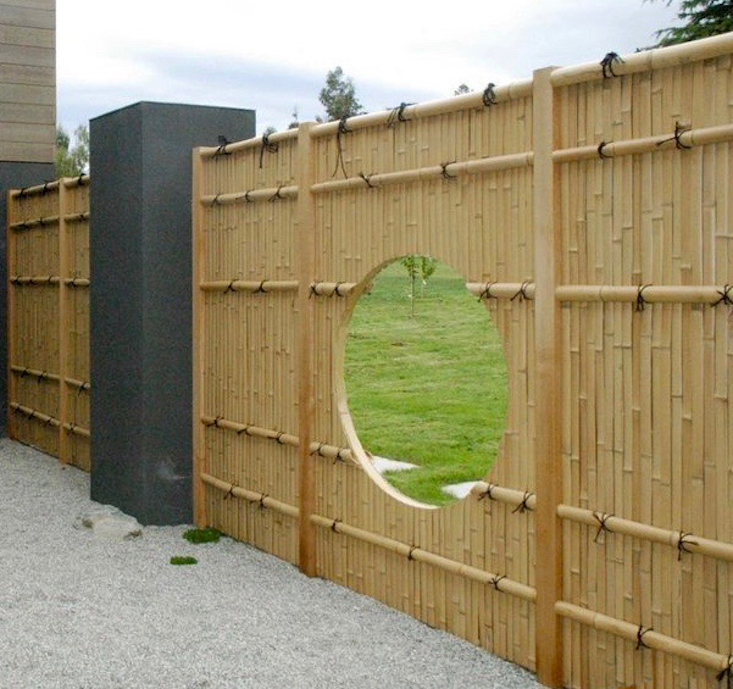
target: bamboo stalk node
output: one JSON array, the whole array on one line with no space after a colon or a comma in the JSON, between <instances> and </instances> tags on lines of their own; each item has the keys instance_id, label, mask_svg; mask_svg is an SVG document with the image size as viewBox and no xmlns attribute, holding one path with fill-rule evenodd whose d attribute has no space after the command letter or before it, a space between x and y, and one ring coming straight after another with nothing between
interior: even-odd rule
<instances>
[{"instance_id":1,"label":"bamboo stalk node","mask_svg":"<svg viewBox=\"0 0 733 689\"><path fill-rule=\"evenodd\" d=\"M637 631L636 638L637 640L635 650L640 650L644 648L649 648L649 646L645 643L643 639L644 635L653 630L653 627L645 627L640 624Z\"/></svg>"},{"instance_id":2,"label":"bamboo stalk node","mask_svg":"<svg viewBox=\"0 0 733 689\"><path fill-rule=\"evenodd\" d=\"M607 523L608 519L614 516L612 513L593 512L593 517L597 520L599 524L598 529L594 538L594 542L597 543L601 533L610 532L612 533L612 530L608 527Z\"/></svg>"},{"instance_id":3,"label":"bamboo stalk node","mask_svg":"<svg viewBox=\"0 0 733 689\"><path fill-rule=\"evenodd\" d=\"M602 70L603 79L620 76L614 71L614 64L621 64L625 63L624 59L616 52L608 52L600 62Z\"/></svg>"},{"instance_id":4,"label":"bamboo stalk node","mask_svg":"<svg viewBox=\"0 0 733 689\"><path fill-rule=\"evenodd\" d=\"M682 554L685 553L689 553L693 552L687 548L691 545L699 545L698 541L693 540L690 538L693 534L688 532L680 531L676 546L678 551L678 555L677 560L681 562Z\"/></svg>"},{"instance_id":5,"label":"bamboo stalk node","mask_svg":"<svg viewBox=\"0 0 733 689\"><path fill-rule=\"evenodd\" d=\"M515 508L512 512L513 514L518 512L523 513L527 511L533 511L531 506L527 503L530 499L530 498L534 497L534 493L527 491L526 490L521 501Z\"/></svg>"},{"instance_id":6,"label":"bamboo stalk node","mask_svg":"<svg viewBox=\"0 0 733 689\"><path fill-rule=\"evenodd\" d=\"M692 129L690 125L681 125L678 120L675 124L674 134L670 137L657 142L657 146L674 141L675 143L675 147L679 150L688 150L692 148L692 146L684 143L681 138L684 133L691 133Z\"/></svg>"},{"instance_id":7,"label":"bamboo stalk node","mask_svg":"<svg viewBox=\"0 0 733 689\"><path fill-rule=\"evenodd\" d=\"M482 101L485 107L489 107L497 104L497 97L495 91L495 84L491 81L484 90L482 94Z\"/></svg>"}]
</instances>

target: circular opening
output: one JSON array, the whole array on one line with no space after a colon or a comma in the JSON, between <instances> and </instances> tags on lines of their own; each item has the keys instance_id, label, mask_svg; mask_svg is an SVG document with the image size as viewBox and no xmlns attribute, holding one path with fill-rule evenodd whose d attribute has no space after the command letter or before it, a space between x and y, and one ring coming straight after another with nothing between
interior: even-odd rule
<instances>
[{"instance_id":1,"label":"circular opening","mask_svg":"<svg viewBox=\"0 0 733 689\"><path fill-rule=\"evenodd\" d=\"M344 368L345 385L351 422L367 457L377 471L399 492L422 503L445 505L464 497L474 481L483 479L495 460L504 428L508 397L507 368L500 335L483 303L467 291L463 278L452 268L429 257L416 255L394 260L376 274L356 302L347 329Z\"/></svg>"}]
</instances>

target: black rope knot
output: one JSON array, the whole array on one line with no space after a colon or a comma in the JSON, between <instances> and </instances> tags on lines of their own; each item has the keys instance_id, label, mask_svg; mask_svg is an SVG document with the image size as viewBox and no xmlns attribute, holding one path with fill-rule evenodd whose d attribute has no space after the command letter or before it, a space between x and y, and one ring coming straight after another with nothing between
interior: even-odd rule
<instances>
[{"instance_id":1,"label":"black rope knot","mask_svg":"<svg viewBox=\"0 0 733 689\"><path fill-rule=\"evenodd\" d=\"M598 529L594 538L594 542L597 543L601 533L607 532L611 532L611 530L606 523L608 519L614 516L613 514L603 513L597 512L593 512L593 516L599 524Z\"/></svg>"},{"instance_id":2,"label":"black rope knot","mask_svg":"<svg viewBox=\"0 0 733 689\"><path fill-rule=\"evenodd\" d=\"M232 278L224 292L224 294L225 294L231 291L231 292L235 292L236 291L234 287L235 280L233 279Z\"/></svg>"},{"instance_id":3,"label":"black rope knot","mask_svg":"<svg viewBox=\"0 0 733 689\"><path fill-rule=\"evenodd\" d=\"M38 383L40 384L48 375L47 371L42 371L39 376L38 379Z\"/></svg>"},{"instance_id":4,"label":"black rope knot","mask_svg":"<svg viewBox=\"0 0 733 689\"><path fill-rule=\"evenodd\" d=\"M485 287L480 293L478 300L480 303L483 299L498 298L491 293L491 288L498 282L494 281L492 282L488 282Z\"/></svg>"},{"instance_id":5,"label":"black rope knot","mask_svg":"<svg viewBox=\"0 0 733 689\"><path fill-rule=\"evenodd\" d=\"M529 499L534 496L534 494L526 490L521 501L515 508L512 512L513 514L518 512L523 513L527 511L532 511L532 509L528 503Z\"/></svg>"},{"instance_id":6,"label":"black rope knot","mask_svg":"<svg viewBox=\"0 0 733 689\"><path fill-rule=\"evenodd\" d=\"M320 442L317 448L310 453L312 455L323 456L322 451L323 448L325 444L326 443Z\"/></svg>"},{"instance_id":7,"label":"black rope knot","mask_svg":"<svg viewBox=\"0 0 733 689\"><path fill-rule=\"evenodd\" d=\"M618 63L623 64L625 61L615 52L608 52L601 61L600 64L602 68L603 78L617 77L619 75L614 72L614 65Z\"/></svg>"},{"instance_id":8,"label":"black rope knot","mask_svg":"<svg viewBox=\"0 0 733 689\"><path fill-rule=\"evenodd\" d=\"M487 86L482 95L482 101L485 107L489 107L497 104L497 99L495 91L495 84L492 82L487 85Z\"/></svg>"},{"instance_id":9,"label":"black rope knot","mask_svg":"<svg viewBox=\"0 0 733 689\"><path fill-rule=\"evenodd\" d=\"M496 591L501 592L499 585L502 580L506 578L506 575L494 575L489 582Z\"/></svg>"},{"instance_id":10,"label":"black rope knot","mask_svg":"<svg viewBox=\"0 0 733 689\"><path fill-rule=\"evenodd\" d=\"M397 122L406 122L410 120L405 117L404 110L414 103L401 102L399 106L395 107L391 112L387 121L387 127L394 127Z\"/></svg>"},{"instance_id":11,"label":"black rope knot","mask_svg":"<svg viewBox=\"0 0 733 689\"><path fill-rule=\"evenodd\" d=\"M339 121L336 139L337 147L337 152L336 163L332 177L335 177L340 167L345 178L348 177L345 167L343 154L342 139L343 135L352 131L347 125L348 115L343 115Z\"/></svg>"},{"instance_id":12,"label":"black rope knot","mask_svg":"<svg viewBox=\"0 0 733 689\"><path fill-rule=\"evenodd\" d=\"M216 416L212 421L205 424L208 427L212 427L219 428L220 426L220 420L223 418L220 416Z\"/></svg>"},{"instance_id":13,"label":"black rope knot","mask_svg":"<svg viewBox=\"0 0 733 689\"><path fill-rule=\"evenodd\" d=\"M245 425L244 427L236 431L237 435L241 435L243 433L247 436L251 436L251 433L248 425Z\"/></svg>"},{"instance_id":14,"label":"black rope knot","mask_svg":"<svg viewBox=\"0 0 733 689\"><path fill-rule=\"evenodd\" d=\"M267 280L262 280L257 288L254 292L254 294L263 293L261 294L265 294L268 292L264 289L264 285Z\"/></svg>"},{"instance_id":15,"label":"black rope knot","mask_svg":"<svg viewBox=\"0 0 733 689\"><path fill-rule=\"evenodd\" d=\"M362 172L360 172L359 175L364 182L366 183L367 187L373 189L377 187L373 184L372 184L370 180L373 175L366 175Z\"/></svg>"},{"instance_id":16,"label":"black rope knot","mask_svg":"<svg viewBox=\"0 0 733 689\"><path fill-rule=\"evenodd\" d=\"M599 157L603 160L607 159L611 159L613 156L604 153L604 149L608 144L613 142L601 141L597 148L598 153Z\"/></svg>"},{"instance_id":17,"label":"black rope knot","mask_svg":"<svg viewBox=\"0 0 733 689\"><path fill-rule=\"evenodd\" d=\"M418 549L418 546L412 545L409 550L409 551L406 558L411 561L415 560L413 555L414 551Z\"/></svg>"},{"instance_id":18,"label":"black rope knot","mask_svg":"<svg viewBox=\"0 0 733 689\"><path fill-rule=\"evenodd\" d=\"M20 374L21 379L25 377L27 374L29 369L27 368L29 367L25 367L23 371Z\"/></svg>"},{"instance_id":19,"label":"black rope knot","mask_svg":"<svg viewBox=\"0 0 733 689\"><path fill-rule=\"evenodd\" d=\"M262 135L262 142L260 152L260 156L259 167L262 168L263 166L263 157L266 150L271 153L275 153L278 151L279 147L278 143L274 142L270 142L268 134Z\"/></svg>"},{"instance_id":20,"label":"black rope knot","mask_svg":"<svg viewBox=\"0 0 733 689\"><path fill-rule=\"evenodd\" d=\"M268 493L262 493L259 499L259 507L260 509L264 509L267 507L264 502L264 500L268 497Z\"/></svg>"},{"instance_id":21,"label":"black rope knot","mask_svg":"<svg viewBox=\"0 0 733 689\"><path fill-rule=\"evenodd\" d=\"M338 524L343 520L340 519L334 519L331 525L331 530L335 533L339 533L336 528Z\"/></svg>"},{"instance_id":22,"label":"black rope knot","mask_svg":"<svg viewBox=\"0 0 733 689\"><path fill-rule=\"evenodd\" d=\"M653 627L644 627L640 624L638 628L636 637L637 639L635 650L639 650L643 648L649 648L649 646L645 643L643 639L644 635L651 631L652 631Z\"/></svg>"},{"instance_id":23,"label":"black rope knot","mask_svg":"<svg viewBox=\"0 0 733 689\"><path fill-rule=\"evenodd\" d=\"M716 675L717 681L721 681L727 678L727 684L730 689L733 685L733 654L729 654L727 660L727 666L724 668Z\"/></svg>"},{"instance_id":24,"label":"black rope knot","mask_svg":"<svg viewBox=\"0 0 733 689\"><path fill-rule=\"evenodd\" d=\"M245 190L244 198L246 203L252 203L253 201L253 199L251 199L250 195L253 190L247 190L246 192Z\"/></svg>"},{"instance_id":25,"label":"black rope knot","mask_svg":"<svg viewBox=\"0 0 733 689\"><path fill-rule=\"evenodd\" d=\"M720 296L720 299L710 305L713 307L717 306L722 303L729 306L733 306L733 300L730 295L733 290L733 285L725 284L722 290L717 290L717 292Z\"/></svg>"},{"instance_id":26,"label":"black rope knot","mask_svg":"<svg viewBox=\"0 0 733 689\"><path fill-rule=\"evenodd\" d=\"M440 164L442 177L447 180L453 180L457 178L457 175L453 175L449 174L447 167L457 162L456 160L449 162L444 162Z\"/></svg>"},{"instance_id":27,"label":"black rope knot","mask_svg":"<svg viewBox=\"0 0 733 689\"><path fill-rule=\"evenodd\" d=\"M675 145L678 150L688 150L692 148L692 146L683 143L681 139L682 134L691 131L691 127L682 125L676 120L674 134L670 137L657 142L655 146L660 146L669 142L674 141Z\"/></svg>"},{"instance_id":28,"label":"black rope knot","mask_svg":"<svg viewBox=\"0 0 733 689\"><path fill-rule=\"evenodd\" d=\"M282 439L283 434L284 436L284 432L280 431L281 432L278 432L275 438L275 440L278 444L283 445L285 444L283 440Z\"/></svg>"},{"instance_id":29,"label":"black rope knot","mask_svg":"<svg viewBox=\"0 0 733 689\"><path fill-rule=\"evenodd\" d=\"M690 539L693 534L692 533L680 531L680 534L677 543L678 556L676 560L681 561L682 555L684 553L689 553L693 552L687 548L691 545L699 545L697 541Z\"/></svg>"},{"instance_id":30,"label":"black rope knot","mask_svg":"<svg viewBox=\"0 0 733 689\"><path fill-rule=\"evenodd\" d=\"M531 283L528 281L523 281L519 289L515 295L511 297L510 301L513 301L518 298L520 302L524 301L528 298L527 291L526 293L527 288Z\"/></svg>"},{"instance_id":31,"label":"black rope knot","mask_svg":"<svg viewBox=\"0 0 733 689\"><path fill-rule=\"evenodd\" d=\"M234 496L233 492L236 486L236 484L235 483L231 483L230 487L226 494L225 494L223 499L225 500L231 497L233 498Z\"/></svg>"},{"instance_id":32,"label":"black rope knot","mask_svg":"<svg viewBox=\"0 0 733 689\"><path fill-rule=\"evenodd\" d=\"M345 462L345 457L341 454L349 451L349 448L345 447L344 448L340 448L335 456L334 460L334 464L338 461Z\"/></svg>"},{"instance_id":33,"label":"black rope knot","mask_svg":"<svg viewBox=\"0 0 733 689\"><path fill-rule=\"evenodd\" d=\"M232 153L226 150L227 145L230 143L226 137L222 135L218 135L218 141L219 145L214 154L214 157L230 155Z\"/></svg>"},{"instance_id":34,"label":"black rope knot","mask_svg":"<svg viewBox=\"0 0 733 689\"><path fill-rule=\"evenodd\" d=\"M332 293L332 296L340 297L344 297L345 295L340 293L340 287L345 283L341 282L336 282L334 289Z\"/></svg>"},{"instance_id":35,"label":"black rope knot","mask_svg":"<svg viewBox=\"0 0 733 689\"><path fill-rule=\"evenodd\" d=\"M314 282L309 285L310 290L309 299L313 297L314 296L319 296L318 293L317 288L319 283L318 282Z\"/></svg>"},{"instance_id":36,"label":"black rope knot","mask_svg":"<svg viewBox=\"0 0 733 689\"><path fill-rule=\"evenodd\" d=\"M273 202L279 199L283 199L284 198L281 194L281 190L283 189L284 185L280 185L275 192L268 200L269 202Z\"/></svg>"},{"instance_id":37,"label":"black rope knot","mask_svg":"<svg viewBox=\"0 0 733 689\"><path fill-rule=\"evenodd\" d=\"M487 498L492 501L496 499L494 498L493 492L497 485L492 484L488 484L486 489L478 498L478 500L483 500L481 499Z\"/></svg>"},{"instance_id":38,"label":"black rope knot","mask_svg":"<svg viewBox=\"0 0 733 689\"><path fill-rule=\"evenodd\" d=\"M219 198L221 194L219 193L217 193L212 200L212 206L215 206L219 204L220 203Z\"/></svg>"},{"instance_id":39,"label":"black rope knot","mask_svg":"<svg viewBox=\"0 0 733 689\"><path fill-rule=\"evenodd\" d=\"M644 310L645 306L648 302L644 298L643 294L644 290L651 286L651 284L647 284L638 286L636 301L635 311L640 312Z\"/></svg>"}]
</instances>

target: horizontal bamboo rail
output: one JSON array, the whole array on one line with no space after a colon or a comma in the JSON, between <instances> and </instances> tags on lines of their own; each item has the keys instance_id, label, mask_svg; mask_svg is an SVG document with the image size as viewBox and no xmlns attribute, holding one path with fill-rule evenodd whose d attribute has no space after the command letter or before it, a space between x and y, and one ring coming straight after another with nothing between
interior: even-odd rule
<instances>
[{"instance_id":1,"label":"horizontal bamboo rail","mask_svg":"<svg viewBox=\"0 0 733 689\"><path fill-rule=\"evenodd\" d=\"M536 497L534 493L507 488L481 481L478 481L471 489L470 493L479 500L484 499L492 500L504 503L523 511L527 510L531 511L535 511L536 507Z\"/></svg>"},{"instance_id":2,"label":"horizontal bamboo rail","mask_svg":"<svg viewBox=\"0 0 733 689\"><path fill-rule=\"evenodd\" d=\"M686 660L720 672L726 671L731 663L732 658L654 631L653 629L634 624L580 607L564 601L558 601L555 605L556 612L563 617L593 628L599 631L613 634L632 642L636 642L638 650L644 647L677 656Z\"/></svg>"},{"instance_id":3,"label":"horizontal bamboo rail","mask_svg":"<svg viewBox=\"0 0 733 689\"><path fill-rule=\"evenodd\" d=\"M637 286L627 285L567 285L559 286L556 291L556 298L563 302L624 302L641 304L646 303L701 303L714 304L730 301L733 296L733 285L716 286L692 285L687 286L677 285L638 285Z\"/></svg>"},{"instance_id":4,"label":"horizontal bamboo rail","mask_svg":"<svg viewBox=\"0 0 733 689\"><path fill-rule=\"evenodd\" d=\"M533 160L533 152L522 152L520 153L489 157L476 160L450 162L443 165L437 165L401 171L376 173L370 175L358 176L340 180L331 180L314 184L311 188L312 193L321 193L339 191L355 188L369 189L395 184L404 184L418 181L443 178L449 181L464 175L492 172L532 166Z\"/></svg>"},{"instance_id":5,"label":"horizontal bamboo rail","mask_svg":"<svg viewBox=\"0 0 733 689\"><path fill-rule=\"evenodd\" d=\"M614 63L613 70L618 77L633 73L657 70L668 67L683 65L690 62L708 59L728 54L733 52L733 32L703 39L690 43L644 51L624 56ZM551 75L551 83L556 87L604 78L603 70L600 61L555 69Z\"/></svg>"},{"instance_id":6,"label":"horizontal bamboo rail","mask_svg":"<svg viewBox=\"0 0 733 689\"><path fill-rule=\"evenodd\" d=\"M14 275L9 278L9 283L16 285L47 285L51 284L55 285L60 282L59 276L20 276Z\"/></svg>"},{"instance_id":7,"label":"horizontal bamboo rail","mask_svg":"<svg viewBox=\"0 0 733 689\"><path fill-rule=\"evenodd\" d=\"M227 482L205 473L201 473L200 477L203 482L226 493L253 503L258 503L260 506L272 509L277 512L295 518L299 518L299 511L297 507L283 502L271 497L266 494L260 493L239 487L232 483Z\"/></svg>"},{"instance_id":8,"label":"horizontal bamboo rail","mask_svg":"<svg viewBox=\"0 0 733 689\"><path fill-rule=\"evenodd\" d=\"M564 519L596 527L601 531L625 535L670 546L677 549L681 556L682 552L697 553L733 563L733 544L700 537L694 534L682 531L673 531L618 517L614 515L566 505L559 505L557 510L558 516Z\"/></svg>"},{"instance_id":9,"label":"horizontal bamboo rail","mask_svg":"<svg viewBox=\"0 0 733 689\"><path fill-rule=\"evenodd\" d=\"M220 417L204 416L199 419L204 426L228 429L237 433L275 441L280 444L295 447L299 447L299 439L296 435L227 420ZM348 461L358 466L358 463L349 448L335 446L318 442L311 442L310 447L311 454L340 461Z\"/></svg>"},{"instance_id":10,"label":"horizontal bamboo rail","mask_svg":"<svg viewBox=\"0 0 733 689\"><path fill-rule=\"evenodd\" d=\"M496 574L438 555L413 545L408 544L349 525L337 519L333 519L319 515L311 515L311 521L321 527L331 529L336 533L343 534L402 555L411 560L425 563L442 570L484 584L490 584L498 591L506 593L533 603L536 599L536 590L532 587Z\"/></svg>"},{"instance_id":11,"label":"horizontal bamboo rail","mask_svg":"<svg viewBox=\"0 0 733 689\"><path fill-rule=\"evenodd\" d=\"M268 201L273 201L278 199L297 198L298 191L298 187L293 185L274 188L254 189L245 191L210 195L204 195L199 199L202 204L211 206L218 205L229 205L243 202L247 203Z\"/></svg>"},{"instance_id":12,"label":"horizontal bamboo rail","mask_svg":"<svg viewBox=\"0 0 733 689\"><path fill-rule=\"evenodd\" d=\"M27 375L41 379L46 379L54 381L59 381L60 377L59 374L21 366L14 364L11 366L11 370L23 377ZM89 390L91 387L91 383L87 381L83 381L72 378L66 378L64 383L85 390Z\"/></svg>"},{"instance_id":13,"label":"horizontal bamboo rail","mask_svg":"<svg viewBox=\"0 0 733 689\"><path fill-rule=\"evenodd\" d=\"M524 299L535 299L536 285L532 282L515 283L517 282L505 283L493 282L479 283L471 282L466 284L467 290L472 294L483 299L493 298Z\"/></svg>"},{"instance_id":14,"label":"horizontal bamboo rail","mask_svg":"<svg viewBox=\"0 0 733 689\"><path fill-rule=\"evenodd\" d=\"M59 420L47 414L30 408L15 402L10 402L9 407L15 411L24 415L29 419L35 419L58 428L63 425ZM85 437L89 439L91 435L90 430L72 423L64 423L63 428L71 433Z\"/></svg>"},{"instance_id":15,"label":"horizontal bamboo rail","mask_svg":"<svg viewBox=\"0 0 733 689\"><path fill-rule=\"evenodd\" d=\"M58 224L60 217L59 215L52 215L48 216L44 216L32 219L20 221L10 224L9 227L12 230L24 230L39 226L41 227L50 226Z\"/></svg>"},{"instance_id":16,"label":"horizontal bamboo rail","mask_svg":"<svg viewBox=\"0 0 733 689\"><path fill-rule=\"evenodd\" d=\"M229 281L208 281L200 284L200 290L205 291L241 292L262 293L281 291L293 291L297 290L299 282L295 281L283 281L267 280L257 281L231 280Z\"/></svg>"},{"instance_id":17,"label":"horizontal bamboo rail","mask_svg":"<svg viewBox=\"0 0 733 689\"><path fill-rule=\"evenodd\" d=\"M81 175L73 178L66 178L58 179L44 183L10 191L10 197L13 199L34 195L40 195L57 190L62 182L66 188L71 188L84 185L89 183L89 175Z\"/></svg>"},{"instance_id":18,"label":"horizontal bamboo rail","mask_svg":"<svg viewBox=\"0 0 733 689\"><path fill-rule=\"evenodd\" d=\"M211 158L219 156L223 156L239 152L252 148L257 148L267 144L277 144L281 142L298 138L298 128L292 129L280 132L275 132L267 136L267 141L261 136L235 142L231 142L221 146L209 147L201 147L199 150L202 158Z\"/></svg>"},{"instance_id":19,"label":"horizontal bamboo rail","mask_svg":"<svg viewBox=\"0 0 733 689\"><path fill-rule=\"evenodd\" d=\"M342 282L319 282L317 283L311 283L310 288L311 294L318 296L333 297L344 297L354 290L357 286L358 283Z\"/></svg>"}]
</instances>

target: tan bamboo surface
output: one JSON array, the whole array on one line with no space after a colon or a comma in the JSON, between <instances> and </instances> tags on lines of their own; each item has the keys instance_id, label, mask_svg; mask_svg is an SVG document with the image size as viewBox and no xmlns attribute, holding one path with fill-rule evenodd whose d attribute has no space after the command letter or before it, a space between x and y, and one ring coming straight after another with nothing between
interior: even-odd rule
<instances>
[{"instance_id":1,"label":"tan bamboo surface","mask_svg":"<svg viewBox=\"0 0 733 689\"><path fill-rule=\"evenodd\" d=\"M90 468L89 440L90 432L89 390L91 386L89 364L89 177L68 178L9 192L7 230L8 281L8 435L86 470Z\"/></svg>"},{"instance_id":2,"label":"tan bamboo surface","mask_svg":"<svg viewBox=\"0 0 733 689\"><path fill-rule=\"evenodd\" d=\"M366 594L535 671L547 685L594 689L635 685L659 689L715 686L733 650L733 521L730 514L733 443L733 212L733 40L728 36L621 58L606 79L601 63L537 71L532 81L495 88L491 100L479 93L301 128L282 134L194 152L196 520ZM427 507L398 494L373 468L351 421L342 369L349 316L375 274L388 262L409 254L430 255L456 268L502 336L507 361L509 401L504 435L495 465L466 499L445 508ZM47 269L22 275L57 275Z\"/></svg>"}]
</instances>

